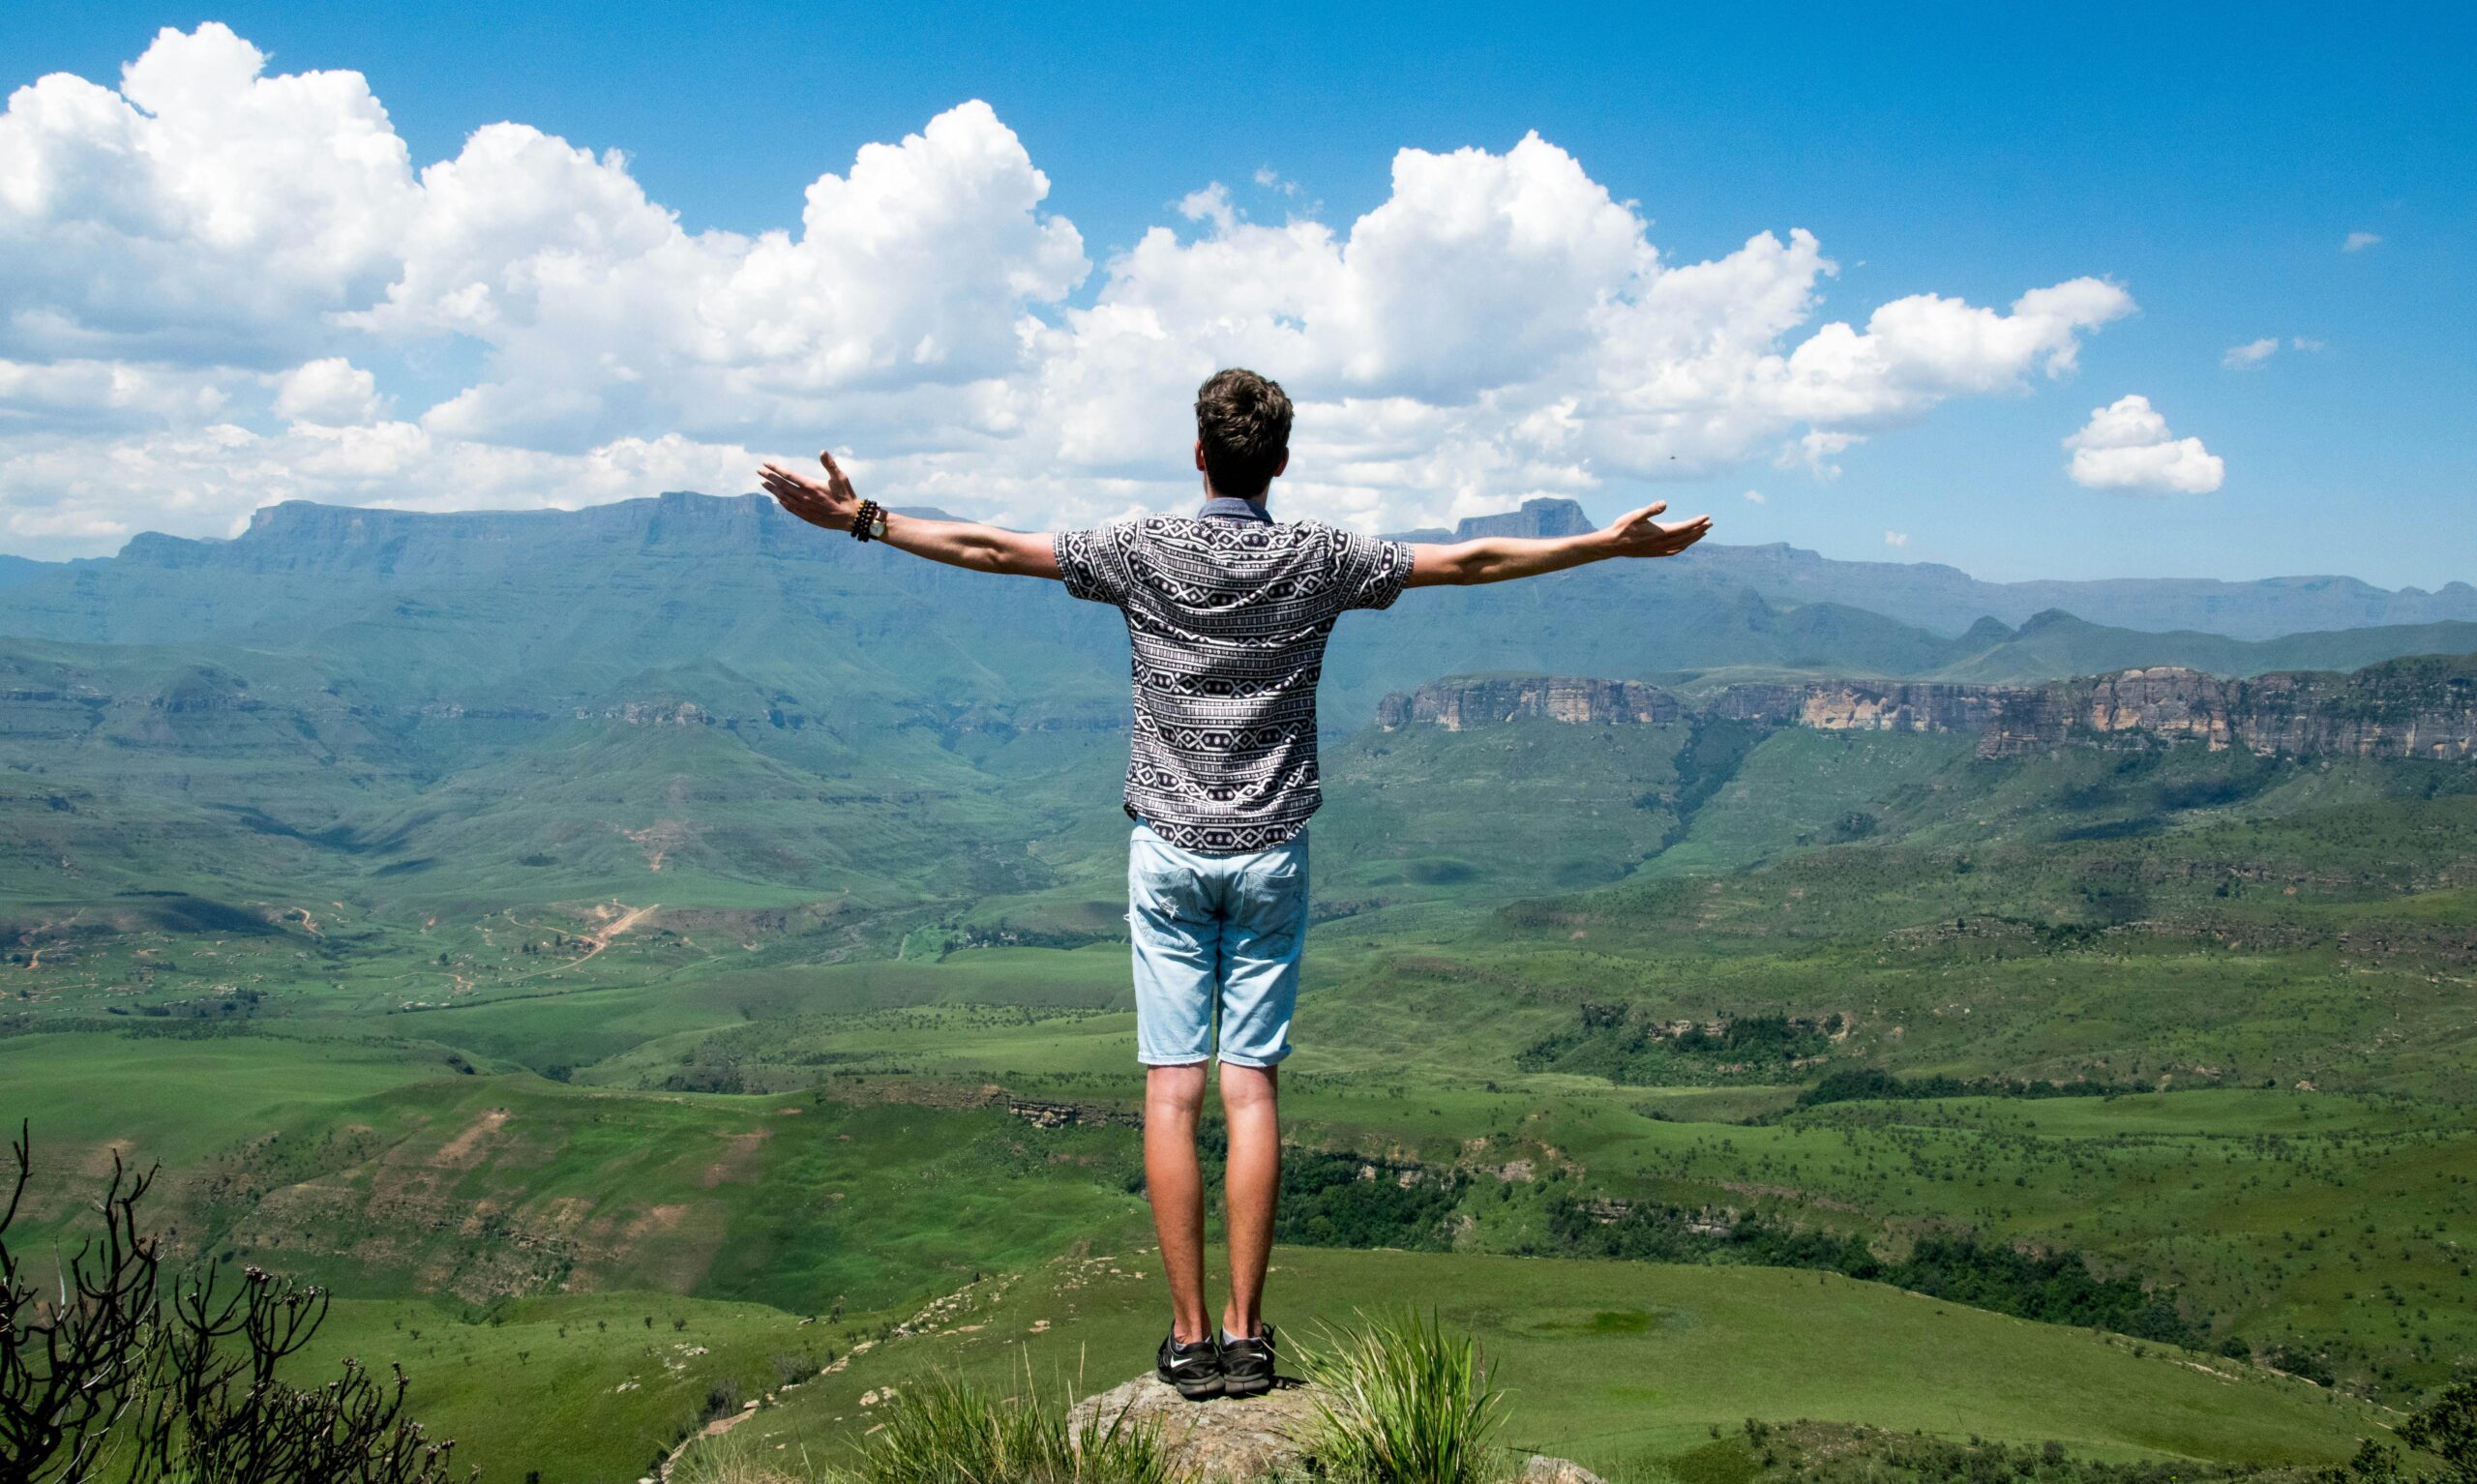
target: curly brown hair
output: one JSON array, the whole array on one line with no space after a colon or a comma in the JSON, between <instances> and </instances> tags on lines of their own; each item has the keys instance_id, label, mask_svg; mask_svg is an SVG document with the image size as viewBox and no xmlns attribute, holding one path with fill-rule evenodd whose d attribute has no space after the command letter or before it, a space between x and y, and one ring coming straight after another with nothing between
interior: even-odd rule
<instances>
[{"instance_id":1,"label":"curly brown hair","mask_svg":"<svg viewBox=\"0 0 2477 1484\"><path fill-rule=\"evenodd\" d=\"M1252 500L1262 498L1273 477L1284 465L1293 420L1293 404L1279 384L1249 370L1232 368L1217 371L1199 388L1196 414L1207 477L1214 493Z\"/></svg>"}]
</instances>

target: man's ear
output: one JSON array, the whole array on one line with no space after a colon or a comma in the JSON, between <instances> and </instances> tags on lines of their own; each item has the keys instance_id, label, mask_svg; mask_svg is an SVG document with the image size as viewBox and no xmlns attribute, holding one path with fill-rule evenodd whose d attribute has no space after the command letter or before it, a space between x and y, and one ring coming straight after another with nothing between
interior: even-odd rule
<instances>
[{"instance_id":1,"label":"man's ear","mask_svg":"<svg viewBox=\"0 0 2477 1484\"><path fill-rule=\"evenodd\" d=\"M1286 470L1288 460L1288 453L1286 449L1272 473L1271 477L1278 477Z\"/></svg>"},{"instance_id":2,"label":"man's ear","mask_svg":"<svg viewBox=\"0 0 2477 1484\"><path fill-rule=\"evenodd\" d=\"M1194 447L1195 469L1203 472L1206 468L1205 450L1203 442L1199 438Z\"/></svg>"}]
</instances>

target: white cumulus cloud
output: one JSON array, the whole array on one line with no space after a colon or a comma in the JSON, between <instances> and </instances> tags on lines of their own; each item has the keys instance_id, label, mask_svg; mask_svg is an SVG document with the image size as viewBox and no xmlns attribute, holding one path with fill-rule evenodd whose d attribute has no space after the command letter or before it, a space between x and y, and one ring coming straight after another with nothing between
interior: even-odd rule
<instances>
[{"instance_id":1,"label":"white cumulus cloud","mask_svg":"<svg viewBox=\"0 0 2477 1484\"><path fill-rule=\"evenodd\" d=\"M1217 365L1249 364L1283 380L1300 404L1289 507L1370 529L1441 523L1543 493L1585 495L1611 482L1702 477L1763 459L1829 478L1849 450L1955 398L2014 394L2073 371L2085 338L2135 308L2122 286L2079 277L1987 306L1930 291L1826 316L1834 262L1807 230L1760 231L1708 261L1664 254L1642 213L1537 134L1502 149L1398 150L1385 198L1352 220L1327 223L1269 166L1251 182L1293 215L1257 222L1209 182L1098 269L1021 140L984 102L964 101L897 141L865 145L759 232L688 231L614 150L598 154L516 121L477 129L453 157L417 165L360 73L269 74L266 55L225 25L161 31L112 86L58 73L18 88L0 116L0 543L62 555L100 549L140 521L196 535L236 530L255 505L287 496L433 507L572 504L679 488L744 490L753 455L850 448L886 497L970 510L1023 524L1090 519L1190 498L1193 387ZM443 387L408 368L475 367Z\"/></svg>"},{"instance_id":2,"label":"white cumulus cloud","mask_svg":"<svg viewBox=\"0 0 2477 1484\"><path fill-rule=\"evenodd\" d=\"M276 415L289 421L333 426L352 425L371 421L378 412L379 402L373 374L342 357L324 357L294 368L280 376L272 407Z\"/></svg>"},{"instance_id":3,"label":"white cumulus cloud","mask_svg":"<svg viewBox=\"0 0 2477 1484\"><path fill-rule=\"evenodd\" d=\"M2222 365L2227 369L2240 370L2257 368L2281 348L2281 342L2277 337L2265 337L2229 348L2223 354Z\"/></svg>"},{"instance_id":4,"label":"white cumulus cloud","mask_svg":"<svg viewBox=\"0 0 2477 1484\"><path fill-rule=\"evenodd\" d=\"M2206 493L2220 490L2224 476L2223 460L2208 453L2199 437L2172 437L2165 420L2141 395L2128 395L2104 407L2096 408L2084 428L2063 441L2072 454L2067 469L2072 480L2085 488L2125 490L2153 492Z\"/></svg>"}]
</instances>

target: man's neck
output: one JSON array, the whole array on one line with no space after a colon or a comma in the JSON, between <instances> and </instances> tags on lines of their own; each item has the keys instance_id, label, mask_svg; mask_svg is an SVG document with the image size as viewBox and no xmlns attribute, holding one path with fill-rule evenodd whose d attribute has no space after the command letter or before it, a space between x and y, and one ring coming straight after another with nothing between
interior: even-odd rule
<instances>
[{"instance_id":1,"label":"man's neck","mask_svg":"<svg viewBox=\"0 0 2477 1484\"><path fill-rule=\"evenodd\" d=\"M1198 516L1202 519L1226 519L1264 522L1269 523L1271 519L1263 501L1208 493Z\"/></svg>"}]
</instances>

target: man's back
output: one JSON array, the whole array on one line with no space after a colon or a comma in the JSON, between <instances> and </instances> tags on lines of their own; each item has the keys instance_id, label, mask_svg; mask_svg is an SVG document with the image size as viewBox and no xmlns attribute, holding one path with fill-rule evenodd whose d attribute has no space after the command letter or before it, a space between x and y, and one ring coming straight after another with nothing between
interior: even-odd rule
<instances>
[{"instance_id":1,"label":"man's back","mask_svg":"<svg viewBox=\"0 0 2477 1484\"><path fill-rule=\"evenodd\" d=\"M1315 692L1327 640L1339 614L1355 608L1383 608L1398 596L1413 565L1409 544L1373 539L1315 521L1272 522L1258 503L1215 498L1198 518L1147 518L1057 536L1056 559L1070 595L1119 607L1125 614L1131 639L1134 723L1124 808L1165 840L1187 849L1230 853L1267 848L1294 836L1322 801L1317 766Z\"/></svg>"}]
</instances>

